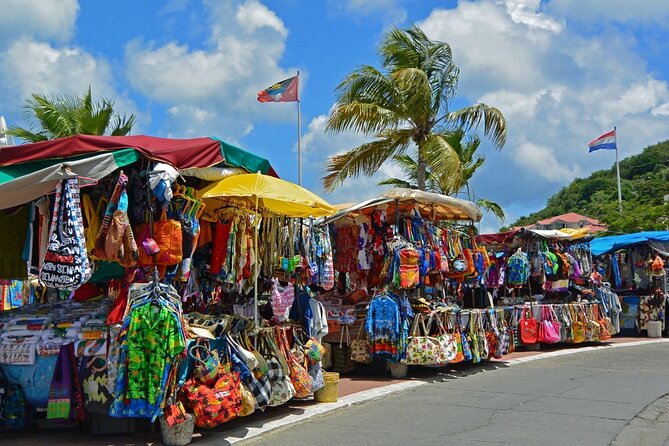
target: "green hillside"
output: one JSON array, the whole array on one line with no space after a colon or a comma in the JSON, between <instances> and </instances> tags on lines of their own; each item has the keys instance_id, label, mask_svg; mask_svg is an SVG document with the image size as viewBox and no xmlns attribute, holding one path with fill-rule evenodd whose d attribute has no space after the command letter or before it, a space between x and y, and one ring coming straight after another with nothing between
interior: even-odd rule
<instances>
[{"instance_id":1,"label":"green hillside","mask_svg":"<svg viewBox=\"0 0 669 446\"><path fill-rule=\"evenodd\" d=\"M574 212L598 219L608 224L611 231L634 232L646 230L669 230L669 205L664 200L664 196L669 194L669 140L648 147L640 154L620 160L621 185L624 211L622 217L618 210L615 164L610 169L597 171L586 178L578 178L548 199L546 208L519 219L509 226L518 226L532 224L539 220L569 212Z\"/></svg>"}]
</instances>

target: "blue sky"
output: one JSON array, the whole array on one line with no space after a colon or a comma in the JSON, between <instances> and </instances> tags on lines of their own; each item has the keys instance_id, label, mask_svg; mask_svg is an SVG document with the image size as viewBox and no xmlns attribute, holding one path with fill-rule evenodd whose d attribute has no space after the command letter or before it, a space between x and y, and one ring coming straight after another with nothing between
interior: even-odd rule
<instances>
[{"instance_id":1,"label":"blue sky","mask_svg":"<svg viewBox=\"0 0 669 446\"><path fill-rule=\"evenodd\" d=\"M398 172L390 163L374 177L349 180L331 195L324 194L320 184L324 162L333 154L355 147L366 140L363 135L348 133L334 136L324 133L326 117L334 101L334 89L348 72L363 64L378 65L376 47L389 26L408 27L417 22L431 38L449 43L461 72L458 96L451 108L482 102L500 108L508 120L509 132L506 147L498 152L485 142L479 150L488 160L472 182L476 195L500 202L511 220L542 208L547 198L575 178L612 165L613 152L587 152L587 142L617 125L621 158L669 137L669 2L662 0L552 0L483 0L479 1L383 0L202 0L83 2L75 0L0 0L0 112L11 125L26 125L22 107L32 92L51 94L81 94L91 84L95 96L116 100L116 109L137 115L136 134L179 137L215 135L269 159L282 177L296 182L296 104L256 102L256 92L301 70L304 185L335 203L369 198L377 192L376 181ZM492 216L485 216L480 229L495 231L500 225Z\"/></svg>"}]
</instances>

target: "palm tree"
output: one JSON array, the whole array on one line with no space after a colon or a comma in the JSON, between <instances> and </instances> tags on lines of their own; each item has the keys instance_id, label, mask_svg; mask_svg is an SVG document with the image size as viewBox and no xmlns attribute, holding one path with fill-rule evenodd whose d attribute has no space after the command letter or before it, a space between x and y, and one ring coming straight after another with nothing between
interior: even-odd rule
<instances>
[{"instance_id":1,"label":"palm tree","mask_svg":"<svg viewBox=\"0 0 669 446\"><path fill-rule=\"evenodd\" d=\"M457 155L448 142L449 132L458 129L466 132L484 122L484 133L499 150L503 147L506 137L506 122L500 110L482 103L451 112L448 107L457 90L459 71L453 62L451 48L447 43L431 41L420 28L415 26L407 30L391 29L385 37L379 51L382 57L384 72L370 66L363 66L347 76L336 88L337 100L326 125L331 133L353 130L375 137L372 141L330 158L323 181L326 190L332 191L347 178L362 174L373 175L385 161L397 155L403 155L413 146L417 153L416 181L418 188L424 190L426 186L426 172L428 164L440 171L460 172L461 168Z\"/></svg>"},{"instance_id":2,"label":"palm tree","mask_svg":"<svg viewBox=\"0 0 669 446\"><path fill-rule=\"evenodd\" d=\"M114 102L105 98L98 103L93 103L90 85L83 98L78 96L54 96L50 97L38 94L33 94L32 99L28 100L25 107L28 120L33 118L37 120L38 128L33 130L16 126L9 129L8 133L29 142L36 142L66 137L78 134L123 136L129 133L136 121L135 116L120 116L113 108Z\"/></svg>"},{"instance_id":3,"label":"palm tree","mask_svg":"<svg viewBox=\"0 0 669 446\"><path fill-rule=\"evenodd\" d=\"M462 129L457 129L444 136L449 146L457 156L460 164L460 170L456 172L439 170L438 166L433 166L428 163L426 167L425 180L425 190L446 195L454 195L466 188L469 199L474 201L479 207L493 214L503 222L505 218L505 213L500 205L492 201L473 196L471 189L470 182L473 175L485 162L485 156L475 154L481 142L477 135L467 136ZM418 188L417 181L418 164L412 157L406 154L393 156L393 162L400 167L405 179L395 178L387 178L377 184L395 187ZM428 154L428 159L439 159L439 153Z\"/></svg>"}]
</instances>

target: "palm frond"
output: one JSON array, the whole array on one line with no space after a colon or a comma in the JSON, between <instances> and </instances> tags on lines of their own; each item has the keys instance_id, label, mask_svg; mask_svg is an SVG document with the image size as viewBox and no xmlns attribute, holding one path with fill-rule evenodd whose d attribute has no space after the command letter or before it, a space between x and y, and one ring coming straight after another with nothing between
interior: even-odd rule
<instances>
[{"instance_id":1,"label":"palm frond","mask_svg":"<svg viewBox=\"0 0 669 446\"><path fill-rule=\"evenodd\" d=\"M493 214L499 219L502 224L505 220L505 213L502 207L498 203L488 200L478 198L475 203L478 207L484 210Z\"/></svg>"},{"instance_id":2,"label":"palm frond","mask_svg":"<svg viewBox=\"0 0 669 446\"><path fill-rule=\"evenodd\" d=\"M374 141L364 144L345 153L332 156L329 160L325 170L326 174L322 179L325 189L330 192L340 185L346 178L358 176L364 174L370 176L377 172L383 163L390 158L405 151L411 142L411 131L386 131L379 134L379 138Z\"/></svg>"},{"instance_id":3,"label":"palm frond","mask_svg":"<svg viewBox=\"0 0 669 446\"><path fill-rule=\"evenodd\" d=\"M417 126L427 127L432 116L431 110L432 96L432 87L425 72L417 68L404 68L393 72L392 76L393 80L402 96L404 115Z\"/></svg>"},{"instance_id":4,"label":"palm frond","mask_svg":"<svg viewBox=\"0 0 669 446\"><path fill-rule=\"evenodd\" d=\"M39 142L49 140L49 137L43 133L36 133L28 129L23 128L18 126L12 126L7 130L7 134L21 139L30 143L35 142Z\"/></svg>"},{"instance_id":5,"label":"palm frond","mask_svg":"<svg viewBox=\"0 0 669 446\"><path fill-rule=\"evenodd\" d=\"M431 134L426 138L425 142L419 149L422 153L423 158L431 173L435 178L442 189L445 188L444 193L450 193L450 185L459 177L462 167L459 159L456 153L445 138L440 134Z\"/></svg>"},{"instance_id":6,"label":"palm frond","mask_svg":"<svg viewBox=\"0 0 669 446\"><path fill-rule=\"evenodd\" d=\"M395 178L388 178L377 183L380 186L389 186L393 188L405 188L416 189L417 186L406 180Z\"/></svg>"},{"instance_id":7,"label":"palm frond","mask_svg":"<svg viewBox=\"0 0 669 446\"><path fill-rule=\"evenodd\" d=\"M448 114L447 120L454 123L466 132L478 126L483 120L484 124L484 134L500 149L505 145L507 130L506 121L502 113L496 108L488 106L484 104L476 104Z\"/></svg>"},{"instance_id":8,"label":"palm frond","mask_svg":"<svg viewBox=\"0 0 669 446\"><path fill-rule=\"evenodd\" d=\"M117 113L111 132L110 131L111 136L124 136L128 135L131 131L136 122L135 116L131 114L130 116L125 115L119 116Z\"/></svg>"},{"instance_id":9,"label":"palm frond","mask_svg":"<svg viewBox=\"0 0 669 446\"><path fill-rule=\"evenodd\" d=\"M390 111L376 104L368 103L353 102L348 104L336 104L332 110L326 124L327 131L334 133L351 130L368 134L373 134L378 133L388 128L396 128L398 124L398 120L396 115Z\"/></svg>"}]
</instances>

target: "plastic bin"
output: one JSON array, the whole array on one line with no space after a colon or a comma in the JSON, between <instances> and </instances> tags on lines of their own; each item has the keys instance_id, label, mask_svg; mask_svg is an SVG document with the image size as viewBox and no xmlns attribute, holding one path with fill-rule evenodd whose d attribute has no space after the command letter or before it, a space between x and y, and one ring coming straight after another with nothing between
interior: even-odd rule
<instances>
[{"instance_id":1,"label":"plastic bin","mask_svg":"<svg viewBox=\"0 0 669 446\"><path fill-rule=\"evenodd\" d=\"M195 417L190 414L186 414L186 420L171 427L163 415L159 418L161 430L162 440L163 443L168 446L185 446L191 443L195 425Z\"/></svg>"},{"instance_id":2,"label":"plastic bin","mask_svg":"<svg viewBox=\"0 0 669 446\"><path fill-rule=\"evenodd\" d=\"M388 367L390 371L391 376L396 379L403 379L407 377L408 373L408 365L403 363L396 363L388 362Z\"/></svg>"},{"instance_id":3,"label":"plastic bin","mask_svg":"<svg viewBox=\"0 0 669 446\"><path fill-rule=\"evenodd\" d=\"M316 402L322 403L337 402L338 398L338 393L339 373L333 372L324 372L324 380L325 386L314 393L314 398Z\"/></svg>"},{"instance_id":4,"label":"plastic bin","mask_svg":"<svg viewBox=\"0 0 669 446\"><path fill-rule=\"evenodd\" d=\"M661 338L662 336L662 322L660 321L651 321L647 323L647 329L648 337L651 338Z\"/></svg>"}]
</instances>

